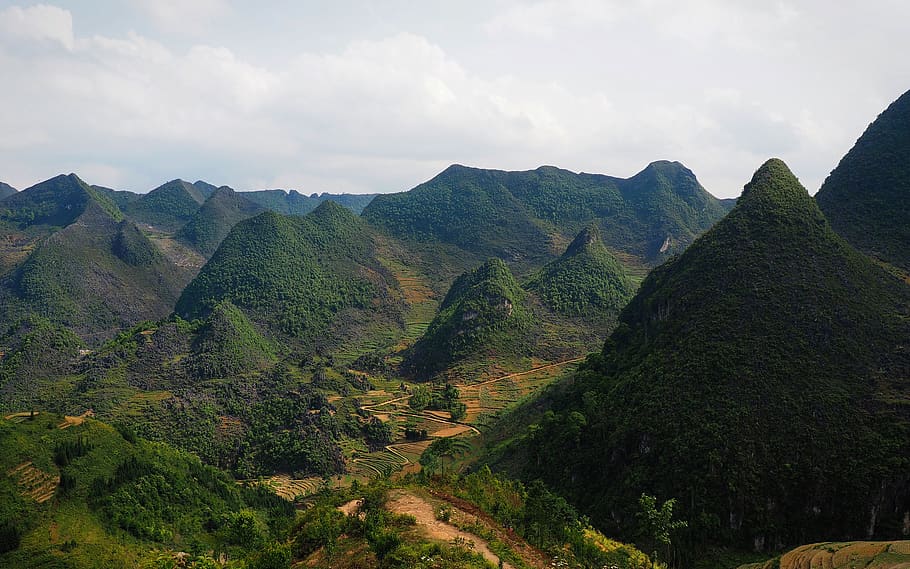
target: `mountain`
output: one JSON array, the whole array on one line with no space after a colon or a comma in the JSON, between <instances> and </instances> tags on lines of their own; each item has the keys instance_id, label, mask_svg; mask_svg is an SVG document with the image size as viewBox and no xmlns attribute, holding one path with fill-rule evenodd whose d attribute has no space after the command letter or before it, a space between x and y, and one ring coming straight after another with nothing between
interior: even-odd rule
<instances>
[{"instance_id":1,"label":"mountain","mask_svg":"<svg viewBox=\"0 0 910 569\"><path fill-rule=\"evenodd\" d=\"M504 348L514 348L512 340L520 337L520 332L529 328L532 318L525 293L517 283L508 267L503 261L493 258L477 268L458 277L452 285L439 308L439 312L430 324L426 332L405 356L405 367L413 371L421 378L425 378L445 369L459 360Z\"/></svg>"},{"instance_id":2,"label":"mountain","mask_svg":"<svg viewBox=\"0 0 910 569\"><path fill-rule=\"evenodd\" d=\"M14 187L4 182L0 182L0 200L5 198L16 193L18 191Z\"/></svg>"},{"instance_id":3,"label":"mountain","mask_svg":"<svg viewBox=\"0 0 910 569\"><path fill-rule=\"evenodd\" d=\"M244 197L266 209L288 215L304 215L314 210L324 201L332 201L349 209L359 215L366 205L370 203L376 194L313 194L309 196L302 195L295 190L287 191L276 189L274 190L259 190L241 192Z\"/></svg>"},{"instance_id":4,"label":"mountain","mask_svg":"<svg viewBox=\"0 0 910 569\"><path fill-rule=\"evenodd\" d=\"M539 477L570 498L602 528L630 535L641 494L678 499L679 514L689 525L679 542L692 549L719 542L753 549L774 548L813 541L899 536L910 501L910 358L907 348L910 288L852 248L833 232L817 205L781 160L769 160L755 174L732 211L679 256L652 271L621 315L619 325L605 345L571 381L548 394L549 413L499 458L533 479ZM516 458L523 448L525 461Z\"/></svg>"},{"instance_id":5,"label":"mountain","mask_svg":"<svg viewBox=\"0 0 910 569\"><path fill-rule=\"evenodd\" d=\"M0 321L8 326L29 315L39 315L53 322L70 328L86 341L95 342L110 337L120 330L142 320L163 318L172 310L180 288L180 274L137 227L124 219L115 203L71 173L46 181L7 198L0 212L0 231L6 235L5 273L0 281Z\"/></svg>"},{"instance_id":6,"label":"mountain","mask_svg":"<svg viewBox=\"0 0 910 569\"><path fill-rule=\"evenodd\" d=\"M213 548L236 560L254 560L269 537L266 522L273 528L288 527L294 518L293 505L262 489L241 486L223 472L202 464L197 457L162 444L139 439L128 429L112 427L86 416L64 416L41 412L32 415L28 412L0 420L0 566L21 568L54 567L82 568L103 567L173 566L187 562L194 566L218 566L210 557L206 564L202 552ZM176 551L196 551L179 555Z\"/></svg>"},{"instance_id":7,"label":"mountain","mask_svg":"<svg viewBox=\"0 0 910 569\"><path fill-rule=\"evenodd\" d=\"M546 305L565 315L585 317L593 320L614 322L620 311L630 299L636 288L620 263L604 246L596 224L582 230L575 238L561 257L544 266L524 287L538 294Z\"/></svg>"},{"instance_id":8,"label":"mountain","mask_svg":"<svg viewBox=\"0 0 910 569\"><path fill-rule=\"evenodd\" d=\"M124 209L124 213L132 219L143 224L159 227L168 231L175 231L189 221L206 200L206 193L188 182L178 179L166 183L130 202Z\"/></svg>"},{"instance_id":9,"label":"mountain","mask_svg":"<svg viewBox=\"0 0 910 569\"><path fill-rule=\"evenodd\" d=\"M319 336L324 335L332 322L349 317L355 318L358 311L374 312L392 308L389 290L396 284L376 258L375 245L370 228L347 209L328 200L305 217L287 216L267 211L236 225L195 279L185 288L175 310L184 318L195 318L206 314L219 302L227 300L246 312L253 322L296 342L311 344Z\"/></svg>"},{"instance_id":10,"label":"mountain","mask_svg":"<svg viewBox=\"0 0 910 569\"><path fill-rule=\"evenodd\" d=\"M236 223L262 212L263 208L245 198L243 194L238 193L225 186L215 190L184 226L177 233L177 238L189 243L205 256L211 256Z\"/></svg>"},{"instance_id":11,"label":"mountain","mask_svg":"<svg viewBox=\"0 0 910 569\"><path fill-rule=\"evenodd\" d=\"M819 206L826 215L835 231L860 250L910 272L910 158L910 90L890 105L867 129L826 180L816 196Z\"/></svg>"},{"instance_id":12,"label":"mountain","mask_svg":"<svg viewBox=\"0 0 910 569\"><path fill-rule=\"evenodd\" d=\"M624 179L592 174L579 174L548 166L525 172L484 170L453 165L431 180L405 193L379 195L364 210L363 217L397 237L424 242L450 243L483 257L497 256L519 266L538 266L552 259L573 236L592 222L598 223L605 241L610 248L636 257L641 262L652 264L684 249L695 237L724 215L726 208L702 188L692 172L677 162L654 162L633 178Z\"/></svg>"}]
</instances>

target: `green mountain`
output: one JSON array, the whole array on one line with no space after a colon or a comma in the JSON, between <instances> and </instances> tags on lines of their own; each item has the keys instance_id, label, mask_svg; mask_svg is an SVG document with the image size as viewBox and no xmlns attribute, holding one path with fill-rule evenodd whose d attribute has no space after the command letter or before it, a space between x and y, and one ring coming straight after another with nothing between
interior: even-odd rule
<instances>
[{"instance_id":1,"label":"green mountain","mask_svg":"<svg viewBox=\"0 0 910 569\"><path fill-rule=\"evenodd\" d=\"M168 182L132 201L125 206L124 213L130 218L138 222L158 227L168 231L175 231L189 221L206 200L207 194L190 183L178 179Z\"/></svg>"},{"instance_id":2,"label":"green mountain","mask_svg":"<svg viewBox=\"0 0 910 569\"><path fill-rule=\"evenodd\" d=\"M599 321L614 322L620 311L631 298L635 288L624 268L606 248L602 242L596 225L592 225L579 233L561 257L542 268L528 283L525 288L538 294L546 305L558 312L570 316L578 316Z\"/></svg>"},{"instance_id":3,"label":"green mountain","mask_svg":"<svg viewBox=\"0 0 910 569\"><path fill-rule=\"evenodd\" d=\"M124 190L116 190L102 186L96 185L90 186L97 192L104 195L116 204L122 211L127 208L129 204L136 200L142 198L141 194L136 194L136 193Z\"/></svg>"},{"instance_id":4,"label":"green mountain","mask_svg":"<svg viewBox=\"0 0 910 569\"><path fill-rule=\"evenodd\" d=\"M241 192L244 197L266 209L287 215L304 215L312 211L325 201L332 201L349 209L359 215L377 194L313 194L308 196L301 194L295 190L287 191L276 189L274 190L259 190Z\"/></svg>"},{"instance_id":5,"label":"green mountain","mask_svg":"<svg viewBox=\"0 0 910 569\"><path fill-rule=\"evenodd\" d=\"M0 233L5 234L7 243L5 273L0 280L0 321L9 326L28 316L39 315L54 323L68 327L87 341L94 343L112 336L122 329L143 320L163 318L171 311L180 289L179 274L136 226L125 220L116 205L104 195L72 175L53 178L7 198L0 212Z\"/></svg>"},{"instance_id":6,"label":"green mountain","mask_svg":"<svg viewBox=\"0 0 910 569\"><path fill-rule=\"evenodd\" d=\"M231 560L257 559L271 538L270 531L286 531L294 517L293 506L267 491L243 487L220 471L202 464L196 456L138 438L126 429L118 430L88 417L65 417L42 412L0 419L0 566L21 568L62 567L66 568L176 566L178 562L214 567L214 560L202 565L206 551L217 550ZM191 552L181 560L176 551Z\"/></svg>"},{"instance_id":7,"label":"green mountain","mask_svg":"<svg viewBox=\"0 0 910 569\"><path fill-rule=\"evenodd\" d=\"M376 248L370 228L345 208L327 200L306 217L286 216L272 212L266 212L237 224L198 275L185 289L176 307L177 314L190 319L205 315L219 302L227 300L246 312L253 322L297 343L311 345L317 337L324 336L330 324L340 319L357 318L357 312L370 312L389 308L392 300L388 292L395 283L376 258Z\"/></svg>"},{"instance_id":8,"label":"green mountain","mask_svg":"<svg viewBox=\"0 0 910 569\"><path fill-rule=\"evenodd\" d=\"M641 493L678 500L678 512L689 526L676 541L693 550L717 542L761 549L814 541L899 536L910 490L910 385L907 380L910 294L907 286L850 247L834 233L814 201L780 160L770 160L757 171L733 210L678 257L652 271L620 317L620 324L604 347L571 382L549 394L550 412L500 459L532 478L540 477L567 496L600 526L620 535L632 534ZM524 464L516 457L523 448Z\"/></svg>"},{"instance_id":9,"label":"green mountain","mask_svg":"<svg viewBox=\"0 0 910 569\"><path fill-rule=\"evenodd\" d=\"M0 182L0 200L15 194L17 191L14 187L4 182Z\"/></svg>"},{"instance_id":10,"label":"green mountain","mask_svg":"<svg viewBox=\"0 0 910 569\"><path fill-rule=\"evenodd\" d=\"M605 241L612 249L635 256L640 262L653 263L681 250L725 213L724 205L705 191L690 170L676 162L655 162L633 178L623 179L591 174L578 174L548 166L525 172L483 170L453 165L431 180L405 193L379 195L364 209L363 217L397 237L424 242L450 243L481 256L497 256L519 266L538 266L549 260L583 228L593 222L598 223Z\"/></svg>"},{"instance_id":11,"label":"green mountain","mask_svg":"<svg viewBox=\"0 0 910 569\"><path fill-rule=\"evenodd\" d=\"M890 105L867 129L826 180L815 198L835 231L860 250L910 272L910 162L907 158L910 154L910 90Z\"/></svg>"},{"instance_id":12,"label":"green mountain","mask_svg":"<svg viewBox=\"0 0 910 569\"><path fill-rule=\"evenodd\" d=\"M234 225L261 212L263 208L245 198L243 194L238 193L225 186L215 190L188 222L177 233L177 238L181 239L190 244L205 256L211 256Z\"/></svg>"},{"instance_id":13,"label":"green mountain","mask_svg":"<svg viewBox=\"0 0 910 569\"><path fill-rule=\"evenodd\" d=\"M475 269L458 277L452 285L439 308L439 312L430 324L426 332L405 354L405 367L423 378L427 378L460 360L486 353L493 354L518 348L515 341L522 338L521 331L527 331L533 320L527 301L527 296L515 280L505 262L494 258Z\"/></svg>"}]
</instances>

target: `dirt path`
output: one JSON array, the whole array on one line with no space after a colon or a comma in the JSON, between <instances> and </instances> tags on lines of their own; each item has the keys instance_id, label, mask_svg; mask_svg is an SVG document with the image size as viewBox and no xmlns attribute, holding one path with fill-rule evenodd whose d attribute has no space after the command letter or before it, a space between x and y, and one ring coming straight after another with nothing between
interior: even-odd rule
<instances>
[{"instance_id":1,"label":"dirt path","mask_svg":"<svg viewBox=\"0 0 910 569\"><path fill-rule=\"evenodd\" d=\"M431 434L431 438L446 438L459 436L468 432L478 436L482 433L475 426L465 422L454 421L441 417L438 413L431 411L416 412L409 410L395 411L391 409L377 409L396 403L408 400L411 396L409 395L397 396L387 400L362 406L361 408L377 417L382 416L388 417L393 413L402 416L417 417L424 420L442 424L448 426ZM511 378L518 377L551 368L558 367L583 360L584 356L532 368L526 371L510 373L478 383L468 384L455 384L460 388L484 386L496 382ZM384 446L385 450L405 461L403 467L414 463L410 459L397 451L395 447L401 443L394 443Z\"/></svg>"},{"instance_id":2,"label":"dirt path","mask_svg":"<svg viewBox=\"0 0 910 569\"><path fill-rule=\"evenodd\" d=\"M466 543L473 544L472 549L496 566L501 559L490 550L487 542L477 536L463 531L452 525L436 519L433 505L424 499L402 490L392 491L386 507L393 512L400 514L407 514L414 517L418 526L431 538L447 542L455 540L462 540ZM515 569L510 563L503 562L503 568Z\"/></svg>"}]
</instances>

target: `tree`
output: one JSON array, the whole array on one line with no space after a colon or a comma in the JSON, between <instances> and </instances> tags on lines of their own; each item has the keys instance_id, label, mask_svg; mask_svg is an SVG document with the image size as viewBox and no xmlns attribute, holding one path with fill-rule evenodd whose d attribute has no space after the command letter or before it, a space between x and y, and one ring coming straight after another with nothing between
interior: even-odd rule
<instances>
[{"instance_id":1,"label":"tree","mask_svg":"<svg viewBox=\"0 0 910 569\"><path fill-rule=\"evenodd\" d=\"M636 515L639 521L639 530L644 547L653 552L652 559L658 558L658 548L663 548L664 561L671 562L671 534L677 530L687 527L687 522L672 519L676 500L672 498L666 501L658 509L656 497L643 493L639 499L639 505L641 509Z\"/></svg>"},{"instance_id":2,"label":"tree","mask_svg":"<svg viewBox=\"0 0 910 569\"><path fill-rule=\"evenodd\" d=\"M448 437L446 438L439 438L434 441L421 456L420 463L426 470L435 470L435 464L441 464L442 468L442 475L445 476L445 458L449 458L453 463L456 456L462 456L471 450L471 446L466 440L461 438Z\"/></svg>"}]
</instances>

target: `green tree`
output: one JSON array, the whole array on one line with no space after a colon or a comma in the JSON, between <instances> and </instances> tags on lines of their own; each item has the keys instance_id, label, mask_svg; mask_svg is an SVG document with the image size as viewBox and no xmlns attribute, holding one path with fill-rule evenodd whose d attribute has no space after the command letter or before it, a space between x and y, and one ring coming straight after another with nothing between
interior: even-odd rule
<instances>
[{"instance_id":1,"label":"green tree","mask_svg":"<svg viewBox=\"0 0 910 569\"><path fill-rule=\"evenodd\" d=\"M668 563L672 561L672 545L671 534L677 530L687 527L687 522L679 520L673 520L673 510L677 501L672 498L666 501L658 508L656 497L643 493L639 499L640 510L637 514L639 529L644 548L646 547L653 552L651 558L656 559L661 556ZM662 550L661 555L658 555L658 549Z\"/></svg>"}]
</instances>

